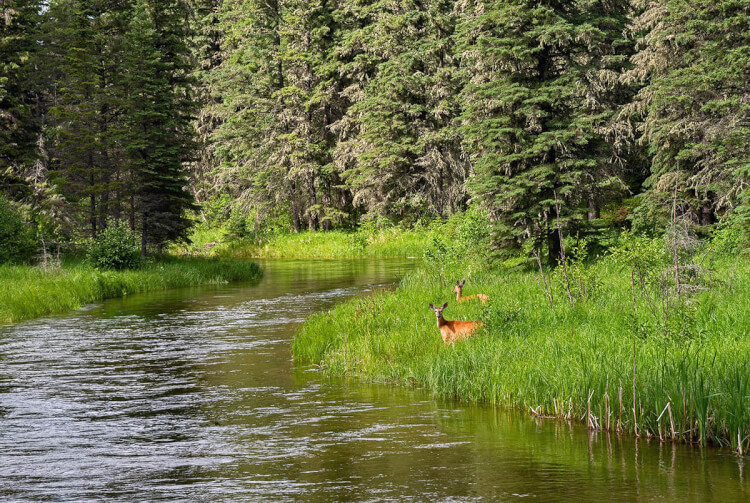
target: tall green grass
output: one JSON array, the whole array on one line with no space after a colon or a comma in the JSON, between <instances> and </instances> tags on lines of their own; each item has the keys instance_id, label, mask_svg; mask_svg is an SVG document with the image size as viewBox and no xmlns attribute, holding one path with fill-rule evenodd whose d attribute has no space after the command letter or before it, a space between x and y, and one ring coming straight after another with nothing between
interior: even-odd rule
<instances>
[{"instance_id":1,"label":"tall green grass","mask_svg":"<svg viewBox=\"0 0 750 503\"><path fill-rule=\"evenodd\" d=\"M192 237L193 245L176 249L177 254L207 254L211 256L234 258L283 258L298 259L303 258L316 259L359 258L392 258L421 256L436 231L425 228L413 230L405 230L396 227L371 231L346 232L340 231L312 232L301 232L297 234L280 234L274 235L259 243L248 240L227 240L217 232L202 232ZM219 241L219 244L209 250L207 243Z\"/></svg>"},{"instance_id":2,"label":"tall green grass","mask_svg":"<svg viewBox=\"0 0 750 503\"><path fill-rule=\"evenodd\" d=\"M422 386L443 397L513 406L537 414L550 415L582 422L592 428L633 433L637 435L694 442L716 442L746 453L750 444L750 308L750 265L746 262L725 262L715 267L712 288L686 302L665 330L646 309L634 310L629 273L611 261L602 261L593 267L602 285L586 299L571 306L564 291L556 289L554 310L550 308L531 271L491 271L475 268L467 282L463 294L486 293L491 297L486 307L477 302L457 304L451 292L453 284L468 272L465 267L438 271L429 266L406 277L396 292L355 299L309 319L295 338L292 349L297 362L321 365L327 374ZM450 302L444 314L447 319L482 320L486 324L475 336L454 346L444 347L432 312L427 305Z\"/></svg>"},{"instance_id":3,"label":"tall green grass","mask_svg":"<svg viewBox=\"0 0 750 503\"><path fill-rule=\"evenodd\" d=\"M48 314L79 308L88 303L109 298L119 297L140 292L258 278L263 273L258 265L251 262L235 260L212 260L195 258L187 259L165 258L145 265L137 270L113 271L101 271L82 263L69 263L62 267L47 271L34 266L0 266L0 322L15 322Z\"/></svg>"}]
</instances>

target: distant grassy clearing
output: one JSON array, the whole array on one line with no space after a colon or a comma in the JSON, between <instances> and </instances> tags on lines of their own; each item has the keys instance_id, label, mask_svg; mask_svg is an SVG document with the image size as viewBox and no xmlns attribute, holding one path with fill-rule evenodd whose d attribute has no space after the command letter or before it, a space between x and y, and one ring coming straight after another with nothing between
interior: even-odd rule
<instances>
[{"instance_id":1,"label":"distant grassy clearing","mask_svg":"<svg viewBox=\"0 0 750 503\"><path fill-rule=\"evenodd\" d=\"M640 435L700 442L718 442L747 452L750 418L750 268L747 262L725 263L715 268L716 287L697 296L675 320L669 336L656 326L645 309L634 314L629 274L610 264L596 265L603 285L589 300L570 306L562 292L558 292L554 312L550 309L531 272L476 272L466 283L464 294L485 293L491 297L486 307L477 302L457 304L451 290L454 282L462 276L459 270L440 277L426 268L407 277L396 292L355 299L310 318L292 343L297 362L319 364L329 376L349 375L371 380L424 386L439 395L462 400L502 404L580 421L596 429L622 430ZM482 320L487 326L470 340L445 349L428 303L450 302L444 314L447 319Z\"/></svg>"},{"instance_id":2,"label":"distant grassy clearing","mask_svg":"<svg viewBox=\"0 0 750 503\"><path fill-rule=\"evenodd\" d=\"M358 258L392 258L421 257L435 232L427 229L413 230L406 230L395 228L367 232L363 231L355 232L332 231L322 232L303 232L296 234L281 234L270 237L260 244L247 240L228 241L218 232L204 232L193 236L194 245L188 248L183 247L176 250L177 253L190 254L205 254L213 256L241 258L306 258L313 259ZM214 247L209 246L210 242L219 242Z\"/></svg>"},{"instance_id":3,"label":"distant grassy clearing","mask_svg":"<svg viewBox=\"0 0 750 503\"><path fill-rule=\"evenodd\" d=\"M0 266L0 322L13 322L82 307L85 304L109 298L119 297L141 292L258 278L263 273L256 263L238 260L176 259L163 259L148 264L136 270L118 271L101 271L80 263L70 263L61 268L47 271L31 266Z\"/></svg>"}]
</instances>

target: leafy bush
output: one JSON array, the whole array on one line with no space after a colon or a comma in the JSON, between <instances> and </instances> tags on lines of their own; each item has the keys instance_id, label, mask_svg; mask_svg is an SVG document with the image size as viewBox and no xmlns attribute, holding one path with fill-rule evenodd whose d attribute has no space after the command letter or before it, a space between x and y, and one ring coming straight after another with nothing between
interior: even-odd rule
<instances>
[{"instance_id":1,"label":"leafy bush","mask_svg":"<svg viewBox=\"0 0 750 503\"><path fill-rule=\"evenodd\" d=\"M24 222L20 214L9 202L0 197L0 263L13 262L26 262L30 260L33 255L36 248L36 241L32 230Z\"/></svg>"},{"instance_id":2,"label":"leafy bush","mask_svg":"<svg viewBox=\"0 0 750 503\"><path fill-rule=\"evenodd\" d=\"M140 262L139 250L135 235L127 226L125 222L110 220L107 227L90 246L87 255L87 261L99 269L112 269L119 270L136 268Z\"/></svg>"}]
</instances>

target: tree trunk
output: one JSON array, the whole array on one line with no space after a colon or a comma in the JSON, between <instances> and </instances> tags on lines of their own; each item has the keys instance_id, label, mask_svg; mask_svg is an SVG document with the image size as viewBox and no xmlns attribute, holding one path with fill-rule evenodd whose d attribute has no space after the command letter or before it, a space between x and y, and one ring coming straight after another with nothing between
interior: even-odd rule
<instances>
[{"instance_id":1,"label":"tree trunk","mask_svg":"<svg viewBox=\"0 0 750 503\"><path fill-rule=\"evenodd\" d=\"M600 208L592 196L588 200L588 220L594 220L600 218Z\"/></svg>"},{"instance_id":2,"label":"tree trunk","mask_svg":"<svg viewBox=\"0 0 750 503\"><path fill-rule=\"evenodd\" d=\"M714 222L714 214L711 203L710 201L705 201L702 205L699 220L700 218L700 225L705 226L712 225Z\"/></svg>"},{"instance_id":3,"label":"tree trunk","mask_svg":"<svg viewBox=\"0 0 750 503\"><path fill-rule=\"evenodd\" d=\"M95 188L95 177L92 171L90 178L90 184L91 188L90 197L90 216L89 214L91 229L91 234L94 239L97 237L97 210Z\"/></svg>"},{"instance_id":4,"label":"tree trunk","mask_svg":"<svg viewBox=\"0 0 750 503\"><path fill-rule=\"evenodd\" d=\"M293 215L293 225L294 233L299 233L301 229L301 221L299 213L295 203L294 205L293 203L292 211Z\"/></svg>"},{"instance_id":5,"label":"tree trunk","mask_svg":"<svg viewBox=\"0 0 750 503\"><path fill-rule=\"evenodd\" d=\"M145 258L147 251L147 237L148 219L148 215L144 212L142 224L141 243L141 257Z\"/></svg>"},{"instance_id":6,"label":"tree trunk","mask_svg":"<svg viewBox=\"0 0 750 503\"><path fill-rule=\"evenodd\" d=\"M135 199L134 194L131 193L130 198L129 224L131 232L135 232L136 228L136 219L135 210L136 212L135 203Z\"/></svg>"},{"instance_id":7,"label":"tree trunk","mask_svg":"<svg viewBox=\"0 0 750 503\"><path fill-rule=\"evenodd\" d=\"M548 228L548 262L550 266L556 266L561 257L562 246L559 234L557 229Z\"/></svg>"}]
</instances>

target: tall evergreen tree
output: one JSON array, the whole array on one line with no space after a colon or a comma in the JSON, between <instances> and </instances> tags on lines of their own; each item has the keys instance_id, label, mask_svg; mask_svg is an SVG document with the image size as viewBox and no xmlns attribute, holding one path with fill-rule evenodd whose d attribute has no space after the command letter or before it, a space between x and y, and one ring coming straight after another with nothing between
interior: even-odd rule
<instances>
[{"instance_id":1,"label":"tall evergreen tree","mask_svg":"<svg viewBox=\"0 0 750 503\"><path fill-rule=\"evenodd\" d=\"M476 174L471 187L492 211L499 244L510 245L531 238L537 248L547 241L551 263L558 259L561 245L556 226L558 206L562 226L566 229L586 215L591 184L601 183L610 155L601 130L612 113L596 90L607 87L600 71L620 64L615 51L625 23L627 2L500 0L475 1L465 7L459 37L459 49L466 75L464 125L465 145L471 156Z\"/></svg>"},{"instance_id":2,"label":"tall evergreen tree","mask_svg":"<svg viewBox=\"0 0 750 503\"><path fill-rule=\"evenodd\" d=\"M133 181L133 215L140 222L141 250L144 256L150 243L159 246L165 242L184 238L191 223L186 212L194 208L193 198L187 188L189 176L183 163L191 159L192 123L195 104L191 96L191 62L190 57L187 7L182 0L136 0L128 34L125 82L129 93L124 109L126 129L123 139L128 158L128 168Z\"/></svg>"},{"instance_id":3,"label":"tall evergreen tree","mask_svg":"<svg viewBox=\"0 0 750 503\"><path fill-rule=\"evenodd\" d=\"M92 237L104 227L109 214L120 216L123 179L122 164L123 158L119 143L122 126L121 116L124 93L121 77L123 73L124 39L130 7L130 0L58 0L50 6L46 31L47 60L56 65L51 70L56 87L49 107L53 137L53 165L65 196L84 205Z\"/></svg>"},{"instance_id":4,"label":"tall evergreen tree","mask_svg":"<svg viewBox=\"0 0 750 503\"><path fill-rule=\"evenodd\" d=\"M42 2L38 0L5 0L0 5L0 191L4 191L14 197L20 197L26 190L24 172L37 160L36 145L39 132L39 125L37 109L38 93L34 68L37 58L39 47L37 43Z\"/></svg>"},{"instance_id":5,"label":"tall evergreen tree","mask_svg":"<svg viewBox=\"0 0 750 503\"><path fill-rule=\"evenodd\" d=\"M342 136L337 156L342 172L354 194L355 201L374 213L399 218L420 215L448 215L459 207L464 197L464 182L468 167L454 122L459 110L457 99L459 87L453 53L454 1L437 0L424 3L402 2L379 2L361 6L356 2L346 2L342 9L362 16L359 21L354 15L345 27L348 31L339 50L345 57L342 66L344 77L351 82L346 95L356 97L338 126Z\"/></svg>"},{"instance_id":6,"label":"tall evergreen tree","mask_svg":"<svg viewBox=\"0 0 750 503\"><path fill-rule=\"evenodd\" d=\"M195 120L196 140L196 153L194 161L190 165L190 188L198 204L207 201L221 191L220 174L220 161L216 154L216 144L211 140L224 119L217 113L223 98L214 90L216 83L212 75L220 68L224 54L222 49L223 35L219 19L222 0L197 0L192 2L193 8L191 20L194 37L193 51L196 98L201 105Z\"/></svg>"},{"instance_id":7,"label":"tall evergreen tree","mask_svg":"<svg viewBox=\"0 0 750 503\"><path fill-rule=\"evenodd\" d=\"M715 221L716 215L737 204L750 181L750 5L750 1L671 0L666 2L640 1L641 11L631 28L639 38L632 70L624 74L624 81L641 85L642 89L621 115L622 123L634 127L620 130L646 146L652 159L651 175L647 182L646 201L654 223L670 214L675 195L680 199L685 210L699 223L706 225Z\"/></svg>"}]
</instances>

